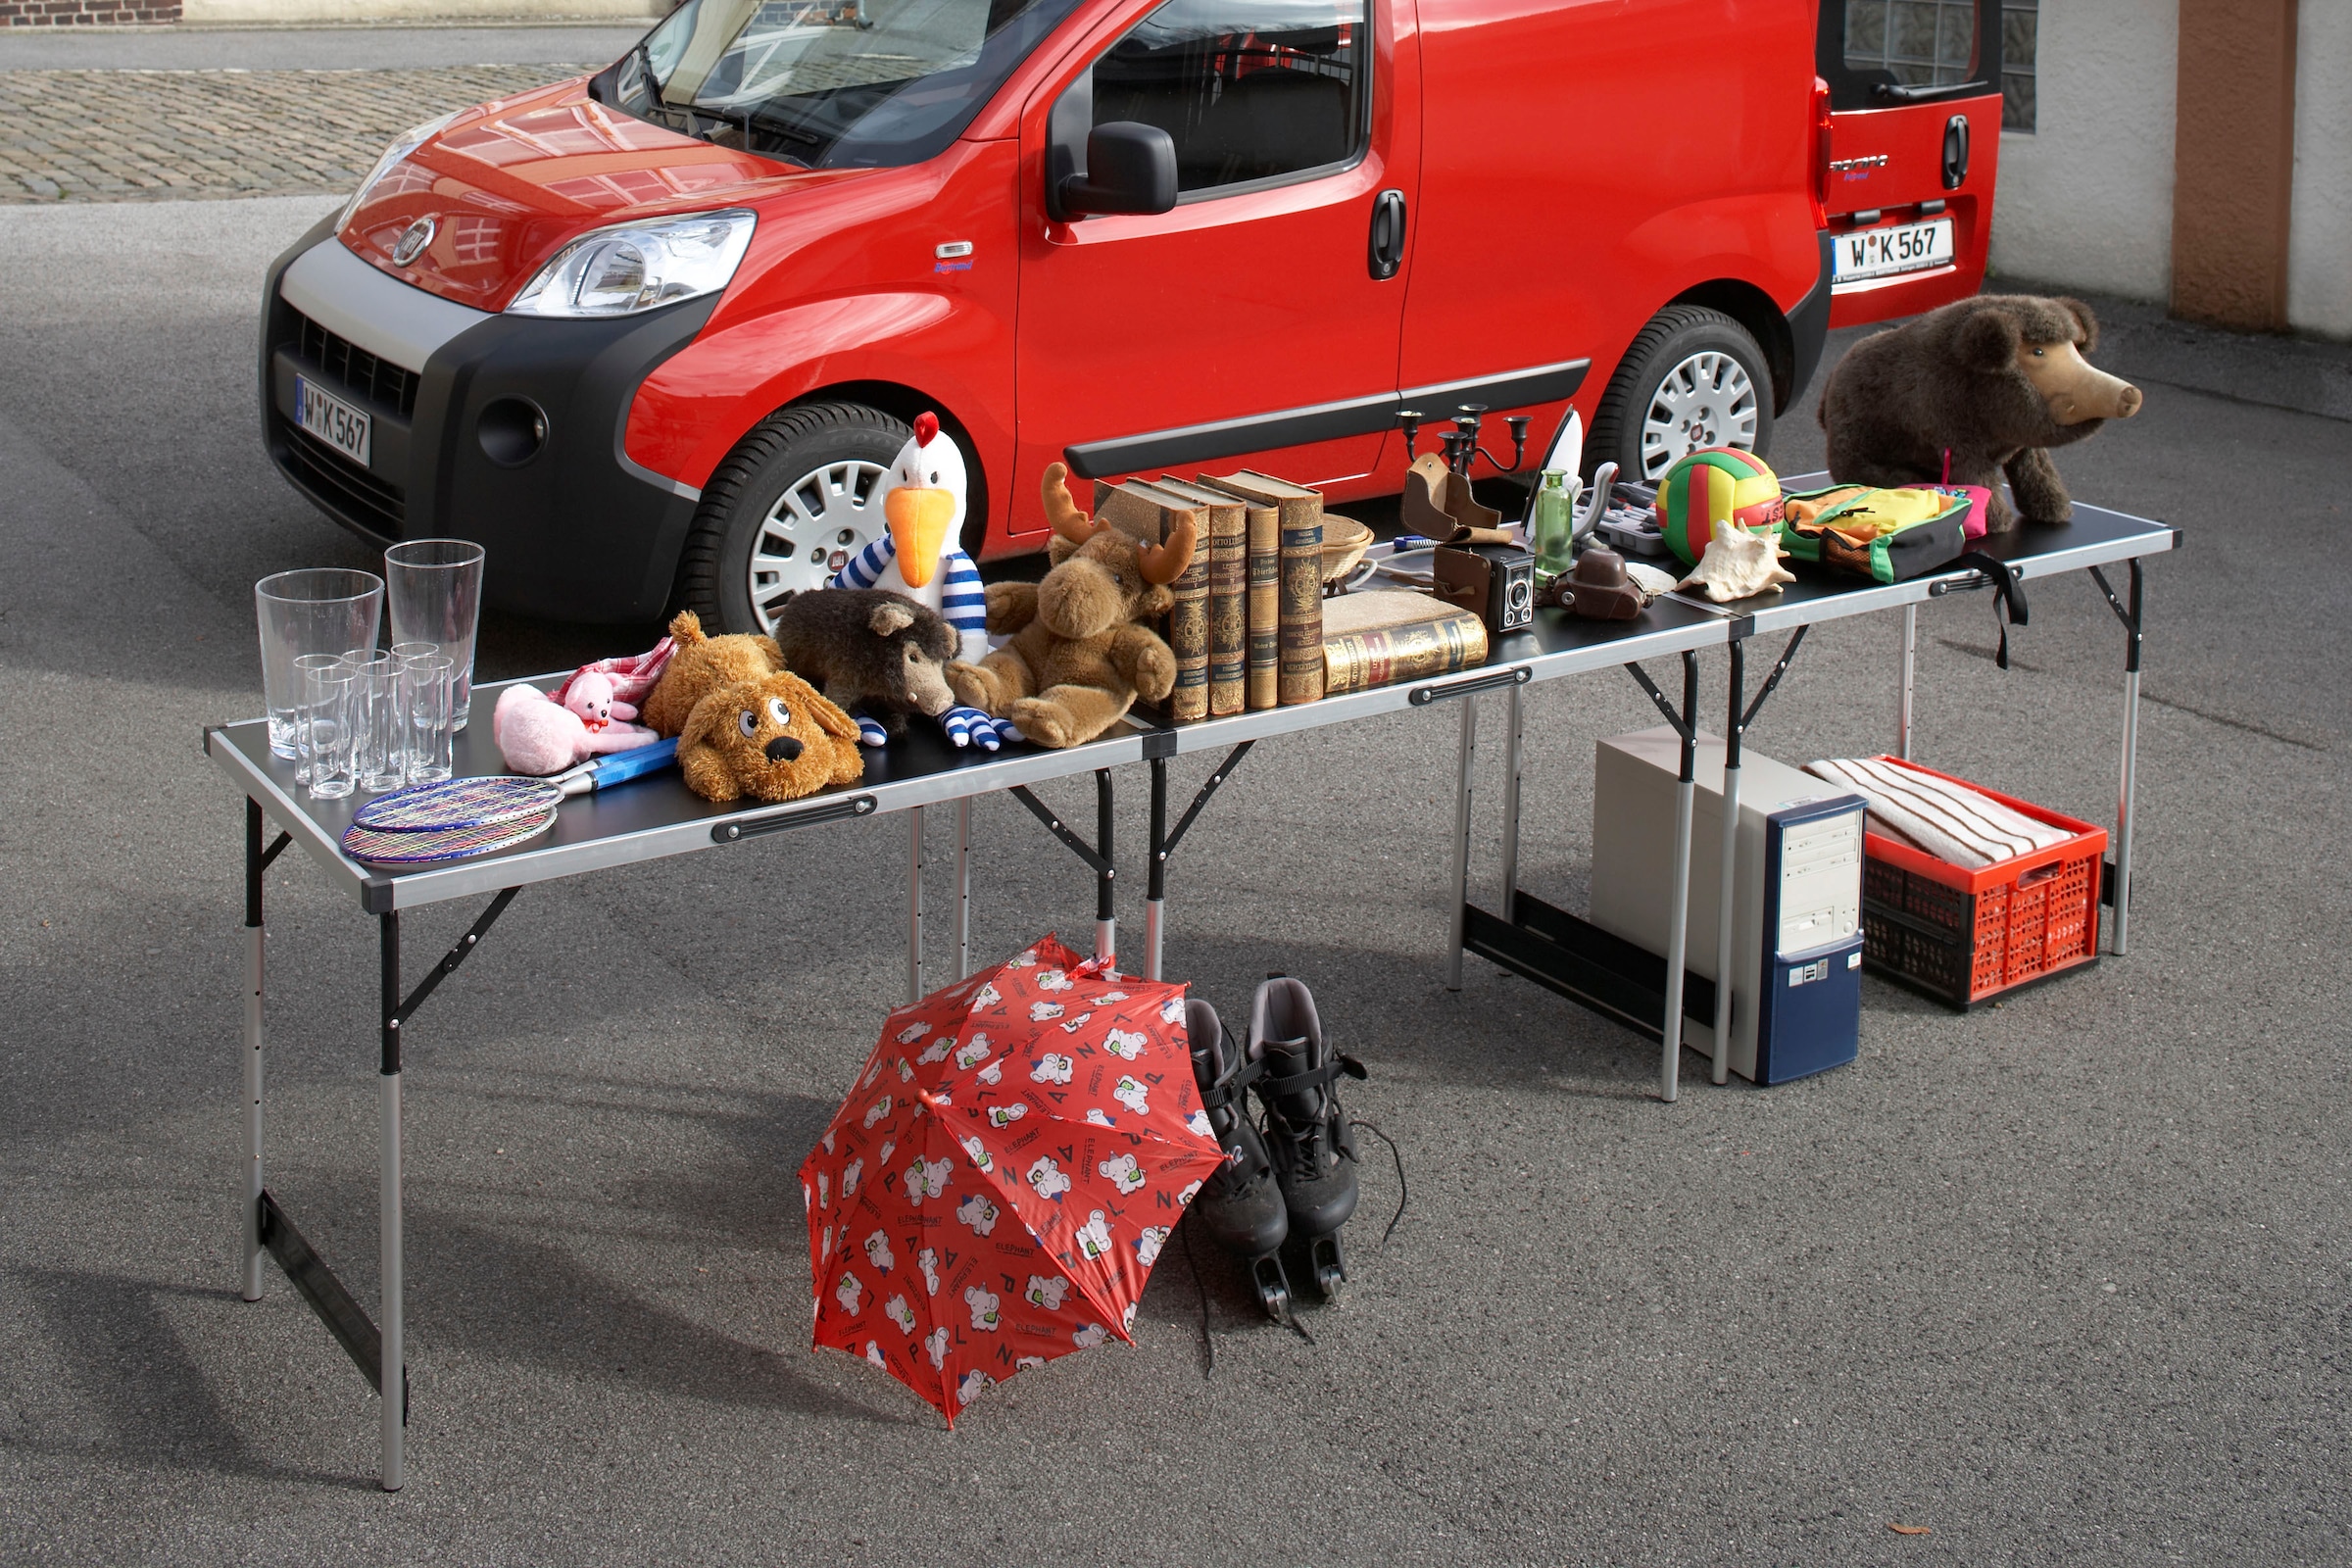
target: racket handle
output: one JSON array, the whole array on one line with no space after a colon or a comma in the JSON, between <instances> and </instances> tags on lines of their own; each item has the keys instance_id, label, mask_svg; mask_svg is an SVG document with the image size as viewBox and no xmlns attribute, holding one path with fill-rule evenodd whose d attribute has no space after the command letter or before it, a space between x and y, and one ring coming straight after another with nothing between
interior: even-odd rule
<instances>
[{"instance_id":1,"label":"racket handle","mask_svg":"<svg viewBox=\"0 0 2352 1568\"><path fill-rule=\"evenodd\" d=\"M609 755L562 781L562 787L567 796L585 793L628 781L674 764L677 743L676 738L667 738L647 746Z\"/></svg>"}]
</instances>

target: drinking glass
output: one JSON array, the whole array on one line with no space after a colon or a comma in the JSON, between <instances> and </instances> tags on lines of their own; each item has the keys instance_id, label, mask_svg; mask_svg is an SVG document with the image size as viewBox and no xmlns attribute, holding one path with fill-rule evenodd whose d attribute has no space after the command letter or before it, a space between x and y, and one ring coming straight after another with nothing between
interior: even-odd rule
<instances>
[{"instance_id":1,"label":"drinking glass","mask_svg":"<svg viewBox=\"0 0 2352 1568\"><path fill-rule=\"evenodd\" d=\"M338 654L353 647L373 645L385 596L385 581L371 572L343 568L307 568L274 574L256 583L255 593L270 748L275 755L292 760L297 756L296 711L301 688L294 661L306 654Z\"/></svg>"},{"instance_id":2,"label":"drinking glass","mask_svg":"<svg viewBox=\"0 0 2352 1568\"><path fill-rule=\"evenodd\" d=\"M354 769L359 789L371 794L385 793L406 783L406 735L400 708L401 662L385 653L352 668L353 686L348 711L356 756Z\"/></svg>"},{"instance_id":3,"label":"drinking glass","mask_svg":"<svg viewBox=\"0 0 2352 1568\"><path fill-rule=\"evenodd\" d=\"M395 642L388 651L394 660L400 662L404 669L410 659L436 655L441 652L438 644L422 641ZM412 689L404 682L401 701L405 725L411 710ZM405 727L403 731L405 746L411 732Z\"/></svg>"},{"instance_id":4,"label":"drinking glass","mask_svg":"<svg viewBox=\"0 0 2352 1568\"><path fill-rule=\"evenodd\" d=\"M402 677L406 692L405 706L410 723L408 776L411 782L436 782L449 779L454 771L454 713L452 705L456 672L455 660L437 653L407 656L402 662Z\"/></svg>"},{"instance_id":5,"label":"drinking glass","mask_svg":"<svg viewBox=\"0 0 2352 1568\"><path fill-rule=\"evenodd\" d=\"M457 539L423 539L393 545L385 553L392 643L431 642L457 665L452 707L454 729L464 730L468 710L485 552L478 544Z\"/></svg>"},{"instance_id":6,"label":"drinking glass","mask_svg":"<svg viewBox=\"0 0 2352 1568\"><path fill-rule=\"evenodd\" d=\"M308 727L312 720L311 709L316 706L311 687L312 676L322 670L338 667L343 662L338 656L320 653L299 655L294 661L296 688L296 720L293 727L296 749L295 784L307 787L312 775L314 737Z\"/></svg>"},{"instance_id":7,"label":"drinking glass","mask_svg":"<svg viewBox=\"0 0 2352 1568\"><path fill-rule=\"evenodd\" d=\"M314 800L333 800L348 797L354 788L351 711L355 674L339 658L321 656L304 656L297 727L309 762L308 789Z\"/></svg>"}]
</instances>

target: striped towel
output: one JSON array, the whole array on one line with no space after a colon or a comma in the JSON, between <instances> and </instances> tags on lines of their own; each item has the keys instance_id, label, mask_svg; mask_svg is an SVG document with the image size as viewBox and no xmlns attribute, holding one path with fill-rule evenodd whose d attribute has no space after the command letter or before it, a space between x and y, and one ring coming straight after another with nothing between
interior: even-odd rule
<instances>
[{"instance_id":1,"label":"striped towel","mask_svg":"<svg viewBox=\"0 0 2352 1568\"><path fill-rule=\"evenodd\" d=\"M952 543L943 548L939 564L942 615L958 633L961 659L975 662L987 653L985 590L975 564L959 547ZM892 582L881 580L895 562L895 543L887 531L863 549L835 574L830 586L855 589L887 587L922 601L926 595L906 588L903 578L894 573Z\"/></svg>"},{"instance_id":2,"label":"striped towel","mask_svg":"<svg viewBox=\"0 0 2352 1568\"><path fill-rule=\"evenodd\" d=\"M1963 867L1980 867L2064 843L2073 836L2069 831L2035 821L1971 788L1892 763L1864 759L1814 760L1805 771L1865 795L1871 815L1892 826L1904 838L1935 858Z\"/></svg>"}]
</instances>

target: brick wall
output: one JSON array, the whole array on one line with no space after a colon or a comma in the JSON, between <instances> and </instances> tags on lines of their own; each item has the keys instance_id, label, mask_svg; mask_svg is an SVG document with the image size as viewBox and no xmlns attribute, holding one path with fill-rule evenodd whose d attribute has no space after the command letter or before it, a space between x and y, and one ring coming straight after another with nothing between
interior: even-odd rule
<instances>
[{"instance_id":1,"label":"brick wall","mask_svg":"<svg viewBox=\"0 0 2352 1568\"><path fill-rule=\"evenodd\" d=\"M94 24L176 24L181 18L181 0L0 0L0 27Z\"/></svg>"}]
</instances>

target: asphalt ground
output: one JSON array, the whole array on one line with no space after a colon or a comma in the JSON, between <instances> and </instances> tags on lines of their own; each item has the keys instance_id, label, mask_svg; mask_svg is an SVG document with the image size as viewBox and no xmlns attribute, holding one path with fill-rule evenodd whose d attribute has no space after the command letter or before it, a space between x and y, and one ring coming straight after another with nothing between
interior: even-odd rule
<instances>
[{"instance_id":1,"label":"asphalt ground","mask_svg":"<svg viewBox=\"0 0 2352 1568\"><path fill-rule=\"evenodd\" d=\"M368 560L271 474L253 434L253 326L262 263L328 205L312 199L8 209L0 314L0 1537L9 1562L1774 1563L2325 1563L2352 1559L2346 983L2344 423L2160 386L2142 416L2060 456L2078 495L2185 526L2189 548L2151 566L2132 952L1964 1018L1867 978L1862 1059L1797 1085L1714 1090L1688 1054L1679 1104L1652 1099L1654 1048L1479 961L1448 994L1439 960L1455 712L1421 712L1262 744L1193 831L1173 868L1169 964L1231 1013L1268 968L1307 978L1338 1040L1372 1068L1347 1101L1402 1146L1412 1202L1383 1250L1397 1182L1373 1158L1347 1301L1312 1313L1313 1347L1256 1318L1235 1265L1171 1245L1144 1301L1135 1342L1062 1359L989 1393L956 1430L856 1360L807 1349L808 1280L796 1172L902 985L906 820L864 822L531 890L416 1021L409 1047L410 1487L375 1490L375 1401L280 1277L257 1305L237 1300L240 804L197 752L198 729L259 709L249 585L275 568ZM364 1301L375 1292L373 933L297 856L270 870L270 1185ZM1970 595L1923 611L1919 756L2079 816L2112 818L2123 634L2086 581L2046 581L1999 672L1989 605ZM1525 885L1582 907L1593 741L1654 720L1632 681L1607 673L1530 691ZM1898 628L1891 616L1815 632L1750 744L1791 763L1889 745ZM1090 929L1091 880L1014 803L979 801L978 950ZM648 638L491 619L484 674L541 671ZM1494 886L1497 755L1482 753L1479 887ZM411 952L438 954L474 911L448 906L409 921ZM1782 423L1783 470L1818 462L1820 433L1804 412ZM1120 775L1123 862L1140 863L1142 772ZM932 907L944 907L946 823L934 822Z\"/></svg>"}]
</instances>

